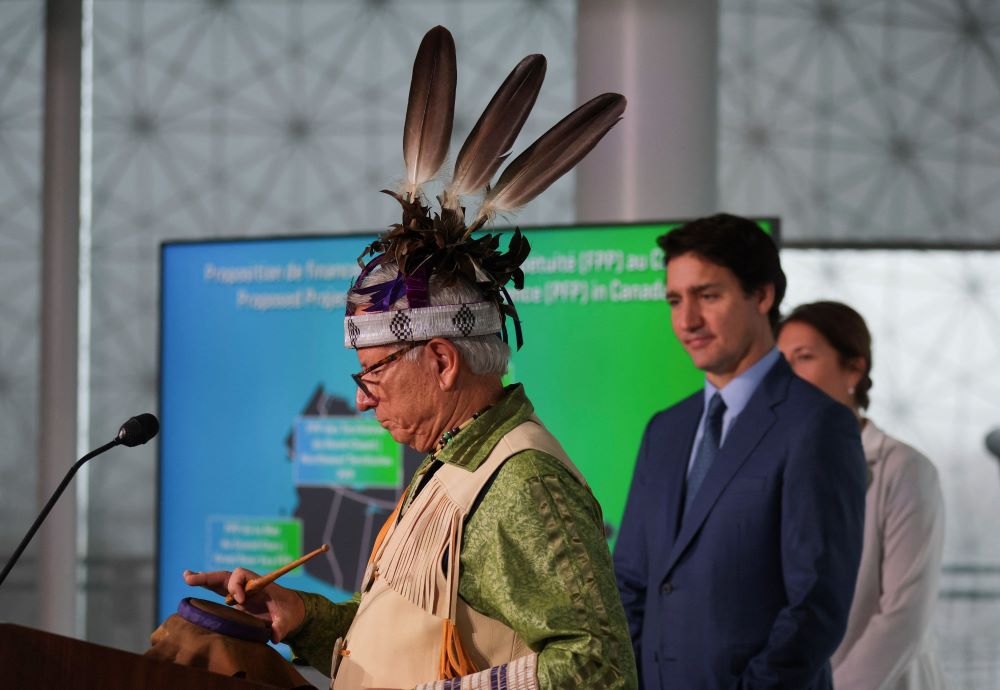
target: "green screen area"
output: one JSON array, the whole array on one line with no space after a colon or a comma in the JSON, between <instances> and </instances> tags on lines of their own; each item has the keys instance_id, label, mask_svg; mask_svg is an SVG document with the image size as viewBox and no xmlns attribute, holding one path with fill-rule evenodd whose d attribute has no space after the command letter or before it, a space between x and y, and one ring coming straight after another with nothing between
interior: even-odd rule
<instances>
[{"instance_id":1,"label":"green screen area","mask_svg":"<svg viewBox=\"0 0 1000 690\"><path fill-rule=\"evenodd\" d=\"M509 379L523 383L538 415L559 440L588 481L602 507L612 544L617 534L642 433L651 416L686 397L703 385L703 374L695 368L672 332L664 291L663 255L655 239L679 224L659 224L576 228L551 231L536 229L525 232L533 248L525 266L525 290L511 292L524 328L525 347L514 354ZM772 234L772 223L760 222L763 229Z\"/></svg>"}]
</instances>

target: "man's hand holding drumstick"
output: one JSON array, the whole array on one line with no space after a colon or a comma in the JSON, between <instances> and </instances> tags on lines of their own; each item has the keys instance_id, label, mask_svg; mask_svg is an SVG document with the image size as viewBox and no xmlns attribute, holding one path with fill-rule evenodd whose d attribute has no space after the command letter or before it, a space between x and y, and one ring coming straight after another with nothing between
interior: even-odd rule
<instances>
[{"instance_id":1,"label":"man's hand holding drumstick","mask_svg":"<svg viewBox=\"0 0 1000 690\"><path fill-rule=\"evenodd\" d=\"M321 547L270 573L262 577L255 578L248 581L244 587L245 596L251 594L265 587L280 577L303 564L314 557L329 550L328 545L324 544ZM234 605L237 601L233 594L229 594L226 598L225 603L230 606Z\"/></svg>"},{"instance_id":2,"label":"man's hand holding drumstick","mask_svg":"<svg viewBox=\"0 0 1000 690\"><path fill-rule=\"evenodd\" d=\"M231 600L241 609L259 618L270 621L272 626L272 641L279 642L304 623L305 607L300 597L293 591L276 584L274 580L313 557L328 550L328 546L324 546L283 567L262 577L247 569L239 568L232 571L218 571L203 573L186 570L183 575L186 584L205 588L227 598L227 604Z\"/></svg>"}]
</instances>

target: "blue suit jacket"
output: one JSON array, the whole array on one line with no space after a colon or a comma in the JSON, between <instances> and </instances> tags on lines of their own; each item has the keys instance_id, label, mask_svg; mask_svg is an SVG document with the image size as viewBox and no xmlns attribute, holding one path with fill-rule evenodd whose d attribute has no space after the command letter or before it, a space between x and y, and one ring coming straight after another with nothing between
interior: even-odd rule
<instances>
[{"instance_id":1,"label":"blue suit jacket","mask_svg":"<svg viewBox=\"0 0 1000 690\"><path fill-rule=\"evenodd\" d=\"M773 366L731 428L682 525L681 512L687 466L703 406L703 391L654 416L646 429L614 555L617 579L629 623L642 685L646 690L831 689L829 659L845 632L862 546L866 471L857 421L849 409L794 375L783 358Z\"/></svg>"}]
</instances>

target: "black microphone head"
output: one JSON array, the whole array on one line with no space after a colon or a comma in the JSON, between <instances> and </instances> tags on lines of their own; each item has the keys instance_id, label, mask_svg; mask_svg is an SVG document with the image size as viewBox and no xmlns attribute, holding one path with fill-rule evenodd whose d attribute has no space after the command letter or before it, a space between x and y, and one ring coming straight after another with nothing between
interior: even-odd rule
<instances>
[{"instance_id":1,"label":"black microphone head","mask_svg":"<svg viewBox=\"0 0 1000 690\"><path fill-rule=\"evenodd\" d=\"M116 440L121 444L130 447L144 444L154 437L155 437L159 430L159 423L157 419L153 414L148 413L144 413L128 419L121 427L117 435Z\"/></svg>"},{"instance_id":2,"label":"black microphone head","mask_svg":"<svg viewBox=\"0 0 1000 690\"><path fill-rule=\"evenodd\" d=\"M997 427L988 433L984 440L987 450L994 455L997 460L1000 460L1000 427Z\"/></svg>"}]
</instances>

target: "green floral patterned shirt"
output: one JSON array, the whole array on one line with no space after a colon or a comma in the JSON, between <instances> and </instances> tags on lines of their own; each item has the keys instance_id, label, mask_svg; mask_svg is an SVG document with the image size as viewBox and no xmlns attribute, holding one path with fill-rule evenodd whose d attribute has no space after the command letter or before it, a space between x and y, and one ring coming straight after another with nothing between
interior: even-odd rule
<instances>
[{"instance_id":1,"label":"green floral patterned shirt","mask_svg":"<svg viewBox=\"0 0 1000 690\"><path fill-rule=\"evenodd\" d=\"M637 687L636 669L625 617L618 595L599 506L593 496L556 458L537 450L526 450L508 459L467 519L460 558L459 595L474 609L509 626L537 655L537 680L540 689L632 689ZM530 417L534 410L520 385L509 387L500 401L460 432L439 454L426 458L411 481L410 493L434 461L440 461L475 471L486 458L502 436ZM300 592L307 611L303 625L286 639L295 653L314 667L328 672L334 640L347 632L361 596L337 605L318 595Z\"/></svg>"}]
</instances>

